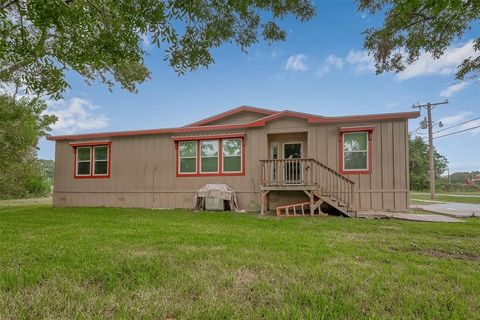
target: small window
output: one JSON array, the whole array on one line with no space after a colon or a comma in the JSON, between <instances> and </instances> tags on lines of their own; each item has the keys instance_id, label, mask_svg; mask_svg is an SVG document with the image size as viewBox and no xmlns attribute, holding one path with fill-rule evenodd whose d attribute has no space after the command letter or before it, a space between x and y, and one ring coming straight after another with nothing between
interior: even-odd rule
<instances>
[{"instance_id":1,"label":"small window","mask_svg":"<svg viewBox=\"0 0 480 320\"><path fill-rule=\"evenodd\" d=\"M179 144L179 173L183 174L190 173L197 173L197 141L180 141Z\"/></svg>"},{"instance_id":2,"label":"small window","mask_svg":"<svg viewBox=\"0 0 480 320\"><path fill-rule=\"evenodd\" d=\"M94 175L107 175L108 173L108 146L102 146L104 145L100 146L94 146L93 148L94 152Z\"/></svg>"},{"instance_id":3,"label":"small window","mask_svg":"<svg viewBox=\"0 0 480 320\"><path fill-rule=\"evenodd\" d=\"M365 171L369 170L369 161L368 146L369 132L352 132L350 133L343 133L343 170L348 171L348 170L357 171L355 170Z\"/></svg>"},{"instance_id":4,"label":"small window","mask_svg":"<svg viewBox=\"0 0 480 320\"><path fill-rule=\"evenodd\" d=\"M72 145L75 151L75 165L74 178L110 178L110 143L108 142L104 144L86 145L84 142L79 145Z\"/></svg>"},{"instance_id":5,"label":"small window","mask_svg":"<svg viewBox=\"0 0 480 320\"><path fill-rule=\"evenodd\" d=\"M200 141L201 159L201 173L218 173L218 156L219 140L211 140L209 141Z\"/></svg>"},{"instance_id":6,"label":"small window","mask_svg":"<svg viewBox=\"0 0 480 320\"><path fill-rule=\"evenodd\" d=\"M91 147L77 147L76 150L77 154L76 155L77 162L76 167L76 175L79 176L88 176L90 175L91 165Z\"/></svg>"},{"instance_id":7,"label":"small window","mask_svg":"<svg viewBox=\"0 0 480 320\"><path fill-rule=\"evenodd\" d=\"M222 141L223 165L223 172L242 172L242 139L226 139Z\"/></svg>"}]
</instances>

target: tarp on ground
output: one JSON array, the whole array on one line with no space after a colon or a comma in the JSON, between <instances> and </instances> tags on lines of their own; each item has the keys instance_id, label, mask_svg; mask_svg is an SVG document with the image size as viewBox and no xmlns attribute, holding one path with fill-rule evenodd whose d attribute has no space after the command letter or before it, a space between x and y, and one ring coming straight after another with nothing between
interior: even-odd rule
<instances>
[{"instance_id":1,"label":"tarp on ground","mask_svg":"<svg viewBox=\"0 0 480 320\"><path fill-rule=\"evenodd\" d=\"M228 185L224 184L206 184L196 192L195 201L195 210L201 210L205 208L205 198L214 198L223 200L228 201L231 212L232 211L240 212L237 201L235 193Z\"/></svg>"}]
</instances>

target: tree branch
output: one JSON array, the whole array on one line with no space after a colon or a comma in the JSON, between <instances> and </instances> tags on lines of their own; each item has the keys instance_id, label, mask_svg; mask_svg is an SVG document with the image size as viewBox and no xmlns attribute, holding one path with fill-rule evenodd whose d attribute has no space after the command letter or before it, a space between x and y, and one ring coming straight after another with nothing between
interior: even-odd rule
<instances>
[{"instance_id":1,"label":"tree branch","mask_svg":"<svg viewBox=\"0 0 480 320\"><path fill-rule=\"evenodd\" d=\"M21 62L15 63L12 65L2 70L0 70L0 79L5 80L9 79L8 78L8 75L18 70L26 65L28 65L28 63L27 61L23 61Z\"/></svg>"},{"instance_id":2,"label":"tree branch","mask_svg":"<svg viewBox=\"0 0 480 320\"><path fill-rule=\"evenodd\" d=\"M0 10L2 11L6 9L18 1L19 0L12 0L12 1L4 3L0 6Z\"/></svg>"}]
</instances>

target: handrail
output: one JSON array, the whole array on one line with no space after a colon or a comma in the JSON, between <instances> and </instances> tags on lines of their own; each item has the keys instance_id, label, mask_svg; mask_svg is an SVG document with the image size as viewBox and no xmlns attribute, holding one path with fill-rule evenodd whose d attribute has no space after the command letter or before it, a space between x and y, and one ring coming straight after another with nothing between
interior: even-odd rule
<instances>
[{"instance_id":1,"label":"handrail","mask_svg":"<svg viewBox=\"0 0 480 320\"><path fill-rule=\"evenodd\" d=\"M262 164L262 186L269 186L289 187L294 186L314 186L322 195L326 195L331 197L340 204L345 205L349 210L352 206L353 202L353 190L355 182L315 159L311 158L298 158L296 159L270 159L260 160Z\"/></svg>"}]
</instances>

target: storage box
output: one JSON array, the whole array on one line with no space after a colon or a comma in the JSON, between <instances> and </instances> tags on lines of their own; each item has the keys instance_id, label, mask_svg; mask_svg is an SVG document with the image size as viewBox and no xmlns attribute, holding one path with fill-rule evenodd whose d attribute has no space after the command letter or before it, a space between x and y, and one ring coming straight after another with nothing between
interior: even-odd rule
<instances>
[{"instance_id":1,"label":"storage box","mask_svg":"<svg viewBox=\"0 0 480 320\"><path fill-rule=\"evenodd\" d=\"M221 199L209 197L205 198L205 209L208 210L224 211L225 209L225 201L222 199Z\"/></svg>"}]
</instances>

